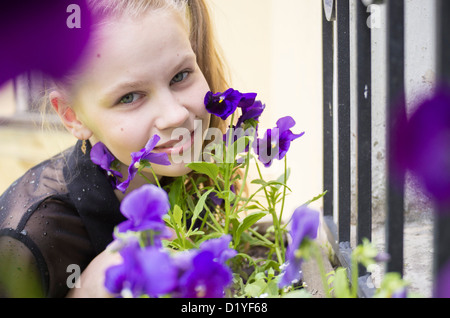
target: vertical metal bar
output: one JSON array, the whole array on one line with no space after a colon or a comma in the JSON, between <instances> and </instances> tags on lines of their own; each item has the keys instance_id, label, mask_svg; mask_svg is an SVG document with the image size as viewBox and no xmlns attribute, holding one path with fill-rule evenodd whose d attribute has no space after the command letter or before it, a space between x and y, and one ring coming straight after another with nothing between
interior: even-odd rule
<instances>
[{"instance_id":1,"label":"vertical metal bar","mask_svg":"<svg viewBox=\"0 0 450 318\"><path fill-rule=\"evenodd\" d=\"M337 95L338 105L338 201L338 238L339 242L349 242L350 240L351 179L351 148L350 139L351 135L350 128L350 15L350 9L349 0L337 0L337 57L338 81L337 85L338 89Z\"/></svg>"},{"instance_id":2,"label":"vertical metal bar","mask_svg":"<svg viewBox=\"0 0 450 318\"><path fill-rule=\"evenodd\" d=\"M324 188L327 192L323 199L324 209L324 216L333 216L333 202L334 186L333 182L334 166L333 141L333 84L334 62L334 22L328 20L326 16L324 3L322 3L323 9L322 23L323 35L323 98L323 184Z\"/></svg>"},{"instance_id":3,"label":"vertical metal bar","mask_svg":"<svg viewBox=\"0 0 450 318\"><path fill-rule=\"evenodd\" d=\"M437 76L439 81L446 82L447 85L450 85L450 35L448 31L450 30L450 1L446 0L438 0L437 3L437 35ZM439 281L439 273L450 261L450 212L444 210L444 208L439 207L435 217L434 236L434 255L433 272L435 283Z\"/></svg>"},{"instance_id":4,"label":"vertical metal bar","mask_svg":"<svg viewBox=\"0 0 450 318\"><path fill-rule=\"evenodd\" d=\"M395 154L392 147L390 139L390 133L396 122L401 116L406 116L406 111L402 103L398 103L399 97L403 97L404 87L404 51L405 45L404 38L404 0L387 1L387 40L388 60L387 83L387 106L386 110L387 124L387 141L386 145L387 161L387 206L386 243L387 251L390 255L386 270L389 272L397 272L403 275L403 266L404 208L404 176L399 176L398 173L394 173Z\"/></svg>"},{"instance_id":5,"label":"vertical metal bar","mask_svg":"<svg viewBox=\"0 0 450 318\"><path fill-rule=\"evenodd\" d=\"M367 8L361 1L356 1L356 30L357 52L357 152L357 206L358 210L357 231L357 244L361 244L364 238L372 240L372 169L371 165L372 161L372 117L371 113L372 109L371 100L372 87L371 74L371 31L366 22L368 17ZM360 266L360 274L365 276L365 266Z\"/></svg>"}]
</instances>

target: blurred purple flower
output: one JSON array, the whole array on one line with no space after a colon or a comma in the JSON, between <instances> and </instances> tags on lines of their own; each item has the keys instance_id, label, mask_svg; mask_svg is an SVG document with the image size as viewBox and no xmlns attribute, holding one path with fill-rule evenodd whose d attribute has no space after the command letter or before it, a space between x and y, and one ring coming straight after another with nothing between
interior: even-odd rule
<instances>
[{"instance_id":1,"label":"blurred purple flower","mask_svg":"<svg viewBox=\"0 0 450 318\"><path fill-rule=\"evenodd\" d=\"M69 70L77 65L88 42L91 34L93 17L87 5L86 0L75 0L70 2L58 0L37 1L31 0L23 1L0 1L0 41L2 45L0 52L0 86L6 81L28 71L38 70L58 79L67 74Z\"/></svg>"},{"instance_id":2,"label":"blurred purple flower","mask_svg":"<svg viewBox=\"0 0 450 318\"><path fill-rule=\"evenodd\" d=\"M192 258L192 267L181 276L179 286L182 298L224 298L224 289L232 282L232 274L230 269L222 263L215 261L215 254L207 250L200 251Z\"/></svg>"},{"instance_id":3,"label":"blurred purple flower","mask_svg":"<svg viewBox=\"0 0 450 318\"><path fill-rule=\"evenodd\" d=\"M202 243L199 247L201 251L208 251L212 252L214 256L214 260L218 261L219 263L224 264L229 259L233 257L237 254L237 251L229 247L231 240L232 239L230 235L223 235L222 237L208 240Z\"/></svg>"},{"instance_id":4,"label":"blurred purple flower","mask_svg":"<svg viewBox=\"0 0 450 318\"><path fill-rule=\"evenodd\" d=\"M450 206L450 99L450 88L441 86L437 89L434 95L420 103L408 121L405 117L400 115L392 134L396 173L403 173L408 169L419 178L430 195L441 205L446 206Z\"/></svg>"},{"instance_id":5,"label":"blurred purple flower","mask_svg":"<svg viewBox=\"0 0 450 318\"><path fill-rule=\"evenodd\" d=\"M138 167L137 166L141 161L145 161L161 165L169 165L171 164L166 153L152 153L152 151L160 140L160 138L158 135L154 135L147 143L144 148L137 152L131 153L131 163L128 169L128 176L126 180L118 185L117 188L124 193L128 187L130 182L135 176L138 171Z\"/></svg>"},{"instance_id":6,"label":"blurred purple flower","mask_svg":"<svg viewBox=\"0 0 450 318\"><path fill-rule=\"evenodd\" d=\"M316 239L319 225L319 213L305 206L301 206L294 211L291 220L292 223L290 233L292 240L288 246L286 253L286 261L287 265L283 272L279 285L280 287L284 287L293 284L291 283L302 279L301 268L303 258L297 253L305 239Z\"/></svg>"},{"instance_id":7,"label":"blurred purple flower","mask_svg":"<svg viewBox=\"0 0 450 318\"><path fill-rule=\"evenodd\" d=\"M448 262L443 268L439 274L436 280L436 285L433 293L433 297L436 298L450 298L450 262Z\"/></svg>"},{"instance_id":8,"label":"blurred purple flower","mask_svg":"<svg viewBox=\"0 0 450 318\"><path fill-rule=\"evenodd\" d=\"M106 171L114 188L116 188L118 183L118 178L122 178L122 174L117 170L118 166L118 161L102 142L98 142L91 148L90 155L92 162L99 166Z\"/></svg>"},{"instance_id":9,"label":"blurred purple flower","mask_svg":"<svg viewBox=\"0 0 450 318\"><path fill-rule=\"evenodd\" d=\"M258 138L254 145L255 152L258 154L258 159L267 167L271 166L273 159L281 160L286 154L290 147L292 141L304 135L304 132L299 134L295 134L289 129L296 125L293 118L289 116L285 117L281 118L277 121L277 127L266 131L263 138Z\"/></svg>"},{"instance_id":10,"label":"blurred purple flower","mask_svg":"<svg viewBox=\"0 0 450 318\"><path fill-rule=\"evenodd\" d=\"M121 203L120 207L121 213L128 219L117 226L119 232L134 231L142 231L153 230L153 235L154 245L160 246L159 239L163 237L170 237L171 235L170 231L168 230L162 217L167 213L170 207L167 193L162 189L152 184L145 184L138 189L133 191L125 197Z\"/></svg>"},{"instance_id":11,"label":"blurred purple flower","mask_svg":"<svg viewBox=\"0 0 450 318\"><path fill-rule=\"evenodd\" d=\"M241 93L238 91L230 88L224 92L219 92L215 94L208 92L205 96L204 103L208 112L217 116L224 120L228 118L232 114L233 114L238 107L246 108L252 105L254 103L257 93Z\"/></svg>"},{"instance_id":12,"label":"blurred purple flower","mask_svg":"<svg viewBox=\"0 0 450 318\"><path fill-rule=\"evenodd\" d=\"M169 293L176 288L178 271L171 259L170 255L155 247L140 248L138 244L133 244L126 247L120 251L123 261L122 263L108 268L105 273L105 286L109 292L115 295L138 297L142 295L148 295L151 297L158 297Z\"/></svg>"},{"instance_id":13,"label":"blurred purple flower","mask_svg":"<svg viewBox=\"0 0 450 318\"><path fill-rule=\"evenodd\" d=\"M398 290L392 293L391 298L397 299L406 298L408 297L408 291L406 287L403 287Z\"/></svg>"}]
</instances>

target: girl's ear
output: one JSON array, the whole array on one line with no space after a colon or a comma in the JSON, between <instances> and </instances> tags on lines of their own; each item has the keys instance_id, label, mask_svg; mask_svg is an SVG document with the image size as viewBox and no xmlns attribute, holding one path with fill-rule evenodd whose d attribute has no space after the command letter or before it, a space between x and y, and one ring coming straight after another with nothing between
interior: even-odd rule
<instances>
[{"instance_id":1,"label":"girl's ear","mask_svg":"<svg viewBox=\"0 0 450 318\"><path fill-rule=\"evenodd\" d=\"M92 131L81 122L78 118L76 113L70 106L62 93L58 91L52 91L49 95L50 102L62 121L64 125L77 139L81 140L85 140L89 139L92 135Z\"/></svg>"}]
</instances>

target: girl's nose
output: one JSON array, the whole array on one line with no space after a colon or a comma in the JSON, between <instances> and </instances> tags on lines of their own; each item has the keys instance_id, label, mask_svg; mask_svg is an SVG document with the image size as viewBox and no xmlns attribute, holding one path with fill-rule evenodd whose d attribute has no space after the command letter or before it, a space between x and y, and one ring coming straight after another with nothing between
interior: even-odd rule
<instances>
[{"instance_id":1,"label":"girl's nose","mask_svg":"<svg viewBox=\"0 0 450 318\"><path fill-rule=\"evenodd\" d=\"M165 130L165 129L181 127L189 118L189 111L181 101L177 97L170 93L159 96L158 106L158 116L155 122L155 125L158 130Z\"/></svg>"}]
</instances>

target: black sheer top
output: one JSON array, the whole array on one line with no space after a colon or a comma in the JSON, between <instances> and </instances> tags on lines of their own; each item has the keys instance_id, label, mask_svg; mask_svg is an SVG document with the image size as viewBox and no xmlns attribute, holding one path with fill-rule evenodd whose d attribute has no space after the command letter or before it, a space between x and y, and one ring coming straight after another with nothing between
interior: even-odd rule
<instances>
[{"instance_id":1,"label":"black sheer top","mask_svg":"<svg viewBox=\"0 0 450 318\"><path fill-rule=\"evenodd\" d=\"M86 155L81 150L80 140L75 146L52 158L32 168L10 186L0 198L0 258L7 256L20 261L23 269L36 270L39 274L39 279L46 297L63 297L68 293L67 278L73 272L68 270L70 264L78 265L82 271L96 255L103 251L112 240L113 228L125 219L120 212L120 204L104 172L89 159L91 146L88 141ZM0 286L0 295L3 287Z\"/></svg>"}]
</instances>

